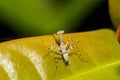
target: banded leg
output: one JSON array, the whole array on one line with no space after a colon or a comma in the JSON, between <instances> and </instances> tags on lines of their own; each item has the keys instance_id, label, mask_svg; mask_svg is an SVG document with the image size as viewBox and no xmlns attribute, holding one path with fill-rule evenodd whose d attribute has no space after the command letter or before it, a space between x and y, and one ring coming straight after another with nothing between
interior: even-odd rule
<instances>
[{"instance_id":1,"label":"banded leg","mask_svg":"<svg viewBox=\"0 0 120 80\"><path fill-rule=\"evenodd\" d=\"M59 53L60 49L56 46L52 44L48 47L48 51L47 54L42 58L46 58L45 57L50 55L50 52L55 53Z\"/></svg>"},{"instance_id":2,"label":"banded leg","mask_svg":"<svg viewBox=\"0 0 120 80\"><path fill-rule=\"evenodd\" d=\"M77 56L80 60L84 62L88 62L87 59L84 58L82 54L81 54L79 49L78 44L80 41L74 42L76 41L72 40L74 44L72 44L72 48L75 49L78 56Z\"/></svg>"},{"instance_id":3,"label":"banded leg","mask_svg":"<svg viewBox=\"0 0 120 80\"><path fill-rule=\"evenodd\" d=\"M71 51L73 48L72 44L71 46L70 38L69 37L68 42L67 40L65 47L66 45L67 52Z\"/></svg>"},{"instance_id":4,"label":"banded leg","mask_svg":"<svg viewBox=\"0 0 120 80\"><path fill-rule=\"evenodd\" d=\"M54 56L55 61L54 59L55 65L55 76L57 74L57 70L58 64L58 60L56 56L56 53Z\"/></svg>"},{"instance_id":5,"label":"banded leg","mask_svg":"<svg viewBox=\"0 0 120 80\"><path fill-rule=\"evenodd\" d=\"M60 38L59 40L60 36L59 38L55 33L53 36L57 44L60 45Z\"/></svg>"},{"instance_id":6,"label":"banded leg","mask_svg":"<svg viewBox=\"0 0 120 80\"><path fill-rule=\"evenodd\" d=\"M79 49L77 49L77 54L78 54L78 57L81 61L88 63L88 60L86 58L84 58L84 56L80 53ZM78 47L77 47L78 48Z\"/></svg>"}]
</instances>

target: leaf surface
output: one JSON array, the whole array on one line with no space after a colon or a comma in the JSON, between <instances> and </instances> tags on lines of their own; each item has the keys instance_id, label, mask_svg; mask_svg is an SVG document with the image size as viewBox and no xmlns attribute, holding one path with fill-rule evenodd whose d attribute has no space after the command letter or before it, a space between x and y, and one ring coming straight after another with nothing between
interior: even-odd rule
<instances>
[{"instance_id":1,"label":"leaf surface","mask_svg":"<svg viewBox=\"0 0 120 80\"><path fill-rule=\"evenodd\" d=\"M0 79L3 80L102 80L100 79L107 80L105 79L112 80L119 80L120 78L120 46L118 42L116 37L115 32L109 29L100 29L102 30L97 30L93 31L76 33L64 34L63 37L65 43L69 38L72 40L71 43L76 44L76 42L81 41L75 46L78 46L69 53L69 59L70 63L69 65L65 65L61 55L57 55L57 63L55 58L56 57L54 57L56 53L52 52L48 55L48 47L52 44L59 47L56 43L52 35L45 36L41 36L28 38L19 39L6 42L0 43L0 71L4 74L0 74ZM80 54L85 58L88 62L83 61L79 58Z\"/></svg>"}]
</instances>

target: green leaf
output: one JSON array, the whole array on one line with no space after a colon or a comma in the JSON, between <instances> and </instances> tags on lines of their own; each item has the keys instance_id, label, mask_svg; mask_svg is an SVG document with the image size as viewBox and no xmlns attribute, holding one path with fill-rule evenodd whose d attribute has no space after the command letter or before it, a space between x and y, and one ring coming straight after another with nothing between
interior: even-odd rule
<instances>
[{"instance_id":1,"label":"green leaf","mask_svg":"<svg viewBox=\"0 0 120 80\"><path fill-rule=\"evenodd\" d=\"M50 45L51 44L55 44L54 45L59 47L56 43L52 35L44 36L42 36L27 38L9 41L7 42L0 43L0 71L4 74L0 74L0 79L3 80L119 80L120 78L120 46L116 38L116 35L114 31L109 29L100 29L102 30L97 30L93 31L76 33L64 34L63 37L65 43L69 38L75 41L71 41L72 44L77 43L76 48L73 49L69 54L69 60L70 64L68 65L65 64L63 59L61 55L56 55L56 60L55 57L54 57L56 53L52 52L48 55L48 49ZM84 60L85 59L89 62L85 62ZM52 49L55 50L56 48ZM82 56L79 55L81 54Z\"/></svg>"},{"instance_id":2,"label":"green leaf","mask_svg":"<svg viewBox=\"0 0 120 80\"><path fill-rule=\"evenodd\" d=\"M68 79L65 80L74 80L72 79L77 80L108 80L106 79L113 80L119 80L120 78L119 74L120 76L120 61L118 60L119 61L114 62L116 61L106 64L107 65L103 65L99 67L97 67L95 68L82 73L75 75L74 74L71 78L70 76Z\"/></svg>"}]
</instances>

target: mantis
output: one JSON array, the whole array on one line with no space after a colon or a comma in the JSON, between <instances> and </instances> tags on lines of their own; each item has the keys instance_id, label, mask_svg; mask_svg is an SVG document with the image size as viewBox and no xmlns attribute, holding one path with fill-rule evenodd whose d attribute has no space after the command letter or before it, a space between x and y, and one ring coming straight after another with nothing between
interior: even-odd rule
<instances>
[{"instance_id":1,"label":"mantis","mask_svg":"<svg viewBox=\"0 0 120 80\"><path fill-rule=\"evenodd\" d=\"M54 38L56 42L59 47L56 46L52 44L52 46L51 44L49 48L48 49L48 54L50 51L51 46L52 48L57 49L57 51L53 51L55 54L56 56L57 54L62 56L63 62L64 60L65 65L68 65L70 63L69 58L69 52L74 48L75 48L76 45L71 45L71 42L70 41L72 40L68 39L69 40L65 43L64 44L63 37L64 30L62 30L58 31L55 35L54 33ZM86 61L78 51L79 56L80 54L80 59L83 61L87 62L87 59ZM57 59L55 55L56 64L57 63ZM59 37L56 36L59 35Z\"/></svg>"},{"instance_id":2,"label":"mantis","mask_svg":"<svg viewBox=\"0 0 120 80\"><path fill-rule=\"evenodd\" d=\"M48 52L47 56L50 52L54 53L55 62L56 66L56 70L57 70L58 62L59 57L58 59L57 56L58 55L62 56L62 58L66 66L70 64L69 56L73 54L71 53L70 55L70 51L75 48L75 50L77 50L77 54L80 55L78 57L81 61L88 62L81 54L79 50L79 49L76 49L79 47L74 43L76 43L75 41L72 45L71 42L72 40L69 38L66 43L63 41L63 36L64 30L59 30L61 31L56 31L58 32L53 35L53 36L55 40L55 42L56 42L58 46L53 45L55 44L50 44L50 46L48 48ZM56 71L55 74L56 76ZM76 53L75 54L76 56Z\"/></svg>"}]
</instances>

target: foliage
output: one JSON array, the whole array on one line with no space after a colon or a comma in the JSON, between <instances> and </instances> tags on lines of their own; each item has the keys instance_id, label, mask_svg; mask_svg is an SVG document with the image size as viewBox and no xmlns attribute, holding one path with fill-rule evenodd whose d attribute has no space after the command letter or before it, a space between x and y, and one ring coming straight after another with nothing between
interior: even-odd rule
<instances>
[{"instance_id":1,"label":"foliage","mask_svg":"<svg viewBox=\"0 0 120 80\"><path fill-rule=\"evenodd\" d=\"M68 38L72 39L75 41L81 41L77 44L78 46L70 53L74 55L69 55L70 60L70 65L65 65L61 55L57 55L60 59L58 61L58 66L57 64L54 57L55 53L50 52L50 54L46 56L48 49L49 45L52 44L57 45L52 35L44 36L40 36L36 37L26 38L0 43L0 70L1 74L0 76L0 80L63 80L112 80L119 80L120 78L120 46L116 38L115 32L109 29L103 29L94 31L86 32L82 32L78 33L64 34L63 37L64 41L66 42ZM81 61L78 57L77 53L78 53L77 49L79 49L79 50L81 54L88 62Z\"/></svg>"}]
</instances>

